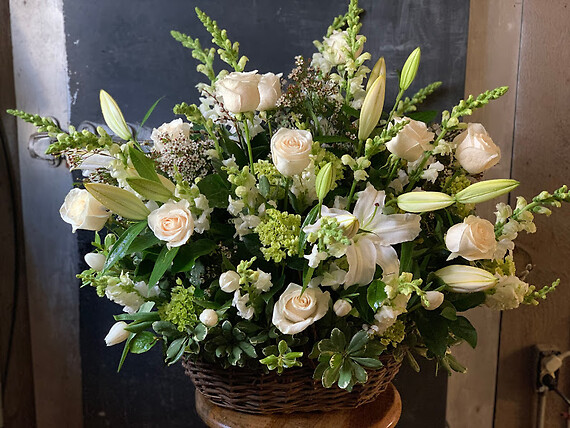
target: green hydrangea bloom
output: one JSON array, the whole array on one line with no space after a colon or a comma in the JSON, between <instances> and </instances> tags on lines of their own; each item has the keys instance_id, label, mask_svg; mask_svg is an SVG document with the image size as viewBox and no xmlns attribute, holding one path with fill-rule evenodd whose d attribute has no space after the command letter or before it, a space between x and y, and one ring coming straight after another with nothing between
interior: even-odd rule
<instances>
[{"instance_id":1,"label":"green hydrangea bloom","mask_svg":"<svg viewBox=\"0 0 570 428\"><path fill-rule=\"evenodd\" d=\"M172 324L176 325L179 331L184 331L188 327L192 327L197 324L198 318L194 304L194 295L195 287L193 286L186 288L182 286L175 286L171 292L171 301L161 306L158 311L162 320L171 322Z\"/></svg>"},{"instance_id":2,"label":"green hydrangea bloom","mask_svg":"<svg viewBox=\"0 0 570 428\"><path fill-rule=\"evenodd\" d=\"M301 216L280 211L276 209L268 209L260 224L255 229L263 246L261 250L264 256L267 261L273 260L277 263L281 262L287 255L292 256L298 254L298 241L300 232Z\"/></svg>"},{"instance_id":3,"label":"green hydrangea bloom","mask_svg":"<svg viewBox=\"0 0 570 428\"><path fill-rule=\"evenodd\" d=\"M387 346L391 345L395 346L403 341L405 337L405 323L401 320L398 319L394 324L387 329L380 339L380 341L383 345Z\"/></svg>"},{"instance_id":4,"label":"green hydrangea bloom","mask_svg":"<svg viewBox=\"0 0 570 428\"><path fill-rule=\"evenodd\" d=\"M263 176L265 176L271 187L271 197L275 199L283 199L285 196L284 179L283 175L279 172L273 163L267 160L260 160L255 163L255 174L258 180Z\"/></svg>"}]
</instances>

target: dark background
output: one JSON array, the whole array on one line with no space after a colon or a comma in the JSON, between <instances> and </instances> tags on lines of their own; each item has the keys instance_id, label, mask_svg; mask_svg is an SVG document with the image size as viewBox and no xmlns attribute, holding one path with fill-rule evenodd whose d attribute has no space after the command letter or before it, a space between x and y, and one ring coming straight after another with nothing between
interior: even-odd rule
<instances>
[{"instance_id":1,"label":"dark background","mask_svg":"<svg viewBox=\"0 0 570 428\"><path fill-rule=\"evenodd\" d=\"M152 127L173 119L171 106L182 101L191 103L199 101L195 85L208 78L195 71L196 63L190 52L169 36L171 28L201 39L203 47L210 46L210 37L194 14L194 7L198 6L227 30L231 40L240 42L240 51L250 59L246 70L281 72L286 76L293 66L296 54L311 57L315 50L311 41L321 38L334 17L345 12L348 1L332 0L293 0L289 1L233 0L214 1L154 0L123 1L111 0L66 0L64 9L72 103L71 120L76 125L85 120L102 122L98 99L99 89L105 89L117 100L129 122L138 122L157 99L164 96L148 123ZM106 348L103 339L113 322L112 315L120 312L120 307L96 296L94 289L83 289L80 294L80 325L85 427L202 427L194 409L193 387L179 365L164 369L159 348L140 356L130 355L120 373L115 373L122 347ZM390 105L397 92L397 73L409 53L417 46L422 47L422 59L418 76L410 89L410 93L436 80L443 80L444 86L426 107L440 110L452 107L463 96L467 40L469 0L362 0L359 5L365 9L362 32L367 38L365 49L372 54L370 68L381 54L386 59L388 75L386 104ZM436 379L432 364L425 364L419 376L404 366L395 382L402 396L403 412L399 427L445 427L446 375L441 373ZM81 255L88 252L92 233L79 233Z\"/></svg>"}]
</instances>

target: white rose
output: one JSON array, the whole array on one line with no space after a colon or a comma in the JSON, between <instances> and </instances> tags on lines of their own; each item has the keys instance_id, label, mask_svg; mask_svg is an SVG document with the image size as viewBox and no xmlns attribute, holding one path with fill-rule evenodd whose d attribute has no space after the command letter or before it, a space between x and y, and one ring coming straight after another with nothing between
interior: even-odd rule
<instances>
[{"instance_id":1,"label":"white rose","mask_svg":"<svg viewBox=\"0 0 570 428\"><path fill-rule=\"evenodd\" d=\"M171 140L178 139L188 139L189 137L192 126L190 123L183 122L181 118L178 118L168 123L164 123L158 128L154 128L151 135L151 139L154 144L154 148L158 151L163 150L163 139L167 138Z\"/></svg>"},{"instance_id":2,"label":"white rose","mask_svg":"<svg viewBox=\"0 0 570 428\"><path fill-rule=\"evenodd\" d=\"M310 163L310 156L313 142L311 133L309 131L280 128L271 139L271 151L273 163L279 172L285 176L289 177L300 174Z\"/></svg>"},{"instance_id":3,"label":"white rose","mask_svg":"<svg viewBox=\"0 0 570 428\"><path fill-rule=\"evenodd\" d=\"M417 161L425 151L433 149L433 146L430 144L435 134L427 130L427 125L423 122L414 120L405 117L403 118L394 118L395 124L405 120L411 120L396 136L386 144L386 148L392 153L410 162Z\"/></svg>"},{"instance_id":4,"label":"white rose","mask_svg":"<svg viewBox=\"0 0 570 428\"><path fill-rule=\"evenodd\" d=\"M493 141L483 126L478 123L469 123L466 131L456 137L453 141L457 145L456 152L456 157L463 168L471 174L478 174L494 166L500 161L501 155L499 147Z\"/></svg>"},{"instance_id":5,"label":"white rose","mask_svg":"<svg viewBox=\"0 0 570 428\"><path fill-rule=\"evenodd\" d=\"M261 76L258 86L260 101L257 110L261 111L265 111L273 109L276 107L277 101L281 95L281 84L280 79L282 74L275 75L274 73L267 73Z\"/></svg>"},{"instance_id":6,"label":"white rose","mask_svg":"<svg viewBox=\"0 0 570 428\"><path fill-rule=\"evenodd\" d=\"M220 275L219 283L221 290L227 293L231 293L235 291L239 288L239 284L240 276L237 272L233 271L226 271Z\"/></svg>"},{"instance_id":7,"label":"white rose","mask_svg":"<svg viewBox=\"0 0 570 428\"><path fill-rule=\"evenodd\" d=\"M72 233L79 229L97 231L101 230L104 226L110 214L103 205L92 196L87 190L75 188L70 191L65 198L64 202L60 209L61 218L67 223L72 224Z\"/></svg>"},{"instance_id":8,"label":"white rose","mask_svg":"<svg viewBox=\"0 0 570 428\"><path fill-rule=\"evenodd\" d=\"M449 229L445 237L445 242L448 249L452 254L447 258L450 260L460 256L467 260L492 259L497 246L493 225L490 221L471 215L464 219L463 223L456 224Z\"/></svg>"},{"instance_id":9,"label":"white rose","mask_svg":"<svg viewBox=\"0 0 570 428\"><path fill-rule=\"evenodd\" d=\"M485 305L493 309L500 310L505 310L518 308L520 304L524 301L524 298L530 286L515 276L500 276L499 281L494 289L486 295Z\"/></svg>"},{"instance_id":10,"label":"white rose","mask_svg":"<svg viewBox=\"0 0 570 428\"><path fill-rule=\"evenodd\" d=\"M260 95L258 87L261 77L255 70L250 72L232 72L216 83L216 95L221 96L224 107L229 111L233 113L238 113L255 111L260 103Z\"/></svg>"},{"instance_id":11,"label":"white rose","mask_svg":"<svg viewBox=\"0 0 570 428\"><path fill-rule=\"evenodd\" d=\"M87 253L84 257L84 259L88 266L92 269L96 271L102 271L105 263L106 261L106 256L103 254L90 252L92 253Z\"/></svg>"},{"instance_id":12,"label":"white rose","mask_svg":"<svg viewBox=\"0 0 570 428\"><path fill-rule=\"evenodd\" d=\"M215 310L210 309L206 309L200 314L199 319L204 325L208 327L212 327L216 325L218 321L218 316Z\"/></svg>"},{"instance_id":13,"label":"white rose","mask_svg":"<svg viewBox=\"0 0 570 428\"><path fill-rule=\"evenodd\" d=\"M104 339L107 346L112 346L120 343L124 341L129 337L130 334L131 333L124 329L128 325L123 321L119 321L113 325Z\"/></svg>"},{"instance_id":14,"label":"white rose","mask_svg":"<svg viewBox=\"0 0 570 428\"><path fill-rule=\"evenodd\" d=\"M434 310L438 308L443 303L444 299L444 294L438 291L427 291L425 296L429 304L430 305L426 305L424 301L421 302L423 307L428 310Z\"/></svg>"},{"instance_id":15,"label":"white rose","mask_svg":"<svg viewBox=\"0 0 570 428\"><path fill-rule=\"evenodd\" d=\"M324 316L328 310L330 298L329 292L323 292L317 288L307 288L301 297L302 287L291 282L275 304L273 312L272 322L283 334L295 334L300 332Z\"/></svg>"},{"instance_id":16,"label":"white rose","mask_svg":"<svg viewBox=\"0 0 570 428\"><path fill-rule=\"evenodd\" d=\"M351 304L347 301L343 299L340 299L335 302L333 306L333 310L338 317L343 317L347 315L352 309L352 308Z\"/></svg>"},{"instance_id":17,"label":"white rose","mask_svg":"<svg viewBox=\"0 0 570 428\"><path fill-rule=\"evenodd\" d=\"M150 228L158 239L167 242L168 249L181 246L187 242L194 230L194 221L189 206L189 202L183 199L178 202L170 201L161 206L160 208L151 212L148 217L148 223Z\"/></svg>"}]
</instances>

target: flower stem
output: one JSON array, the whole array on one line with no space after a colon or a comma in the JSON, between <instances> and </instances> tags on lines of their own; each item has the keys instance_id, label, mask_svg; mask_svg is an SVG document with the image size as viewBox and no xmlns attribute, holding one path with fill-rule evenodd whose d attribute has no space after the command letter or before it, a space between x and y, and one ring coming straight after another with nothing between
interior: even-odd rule
<instances>
[{"instance_id":1,"label":"flower stem","mask_svg":"<svg viewBox=\"0 0 570 428\"><path fill-rule=\"evenodd\" d=\"M242 123L244 124L244 128L245 138L247 146L248 151L249 161L251 172L252 175L255 175L253 159L251 143L250 138L249 128L247 122L247 118L243 118Z\"/></svg>"},{"instance_id":2,"label":"flower stem","mask_svg":"<svg viewBox=\"0 0 570 428\"><path fill-rule=\"evenodd\" d=\"M398 104L402 97L404 93L404 90L401 89L398 94L395 101L394 105L389 115L388 119L386 123L389 124L391 121L397 108Z\"/></svg>"},{"instance_id":3,"label":"flower stem","mask_svg":"<svg viewBox=\"0 0 570 428\"><path fill-rule=\"evenodd\" d=\"M346 209L349 210L353 199L356 188L357 181L353 179L353 181L350 192L348 196L347 204ZM361 155L363 145L363 141L359 140L357 151L357 156L355 157L359 158Z\"/></svg>"},{"instance_id":4,"label":"flower stem","mask_svg":"<svg viewBox=\"0 0 570 428\"><path fill-rule=\"evenodd\" d=\"M292 179L287 177L285 183L285 196L284 207L284 211L287 211L288 207L289 196L288 195L289 191L292 181Z\"/></svg>"}]
</instances>

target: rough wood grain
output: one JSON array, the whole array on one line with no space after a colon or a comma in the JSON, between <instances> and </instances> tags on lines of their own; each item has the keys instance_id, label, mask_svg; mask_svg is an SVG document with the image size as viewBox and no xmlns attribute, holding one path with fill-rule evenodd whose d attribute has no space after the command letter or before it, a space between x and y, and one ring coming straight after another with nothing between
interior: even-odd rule
<instances>
[{"instance_id":1,"label":"rough wood grain","mask_svg":"<svg viewBox=\"0 0 570 428\"><path fill-rule=\"evenodd\" d=\"M217 406L211 402L200 393L196 392L196 408L203 421L211 428L328 428L332 427L339 428L391 428L396 426L402 410L402 404L398 391L391 383L389 388L374 402L352 410L329 412L322 413L318 412L269 415L251 415L234 411Z\"/></svg>"},{"instance_id":2,"label":"rough wood grain","mask_svg":"<svg viewBox=\"0 0 570 428\"><path fill-rule=\"evenodd\" d=\"M505 96L477 111L465 121L483 123L495 142L501 147L502 157L500 164L486 173L486 178L506 178L510 177L518 70L522 6L520 1L510 0L480 0L471 2L465 88L465 95L478 94L485 90L500 86L508 85L511 89ZM465 343L454 350L454 355L469 369L465 375L453 375L448 382L447 419L450 428L489 428L493 426L497 361L499 340L500 313L482 307L469 312L468 317L479 332L477 349L473 350ZM495 202L477 207L479 215L492 221Z\"/></svg>"},{"instance_id":3,"label":"rough wood grain","mask_svg":"<svg viewBox=\"0 0 570 428\"><path fill-rule=\"evenodd\" d=\"M570 32L567 25L570 20L570 4L565 0L550 0L547 7L545 2L524 0L519 75L517 93L515 133L513 160L513 178L523 180L516 193L530 198L544 189L553 190L562 183L570 181L570 146L569 142L570 122L568 111L570 96L570 49ZM562 281L559 289L537 308L525 308L504 313L502 323L495 426L503 428L535 428L536 398L533 387L534 365L531 348L535 343L556 344L562 351L570 349L570 274L568 270L568 260L570 256L570 231L568 224L570 208L566 205L547 219L542 216L535 219L539 231L533 236L522 234L516 243L537 267L528 279L538 285L545 285L560 277ZM560 428L568 426L559 413L566 410L559 398L551 393L548 397L546 428ZM560 388L568 394L570 390L570 367L567 363L561 370Z\"/></svg>"}]
</instances>

